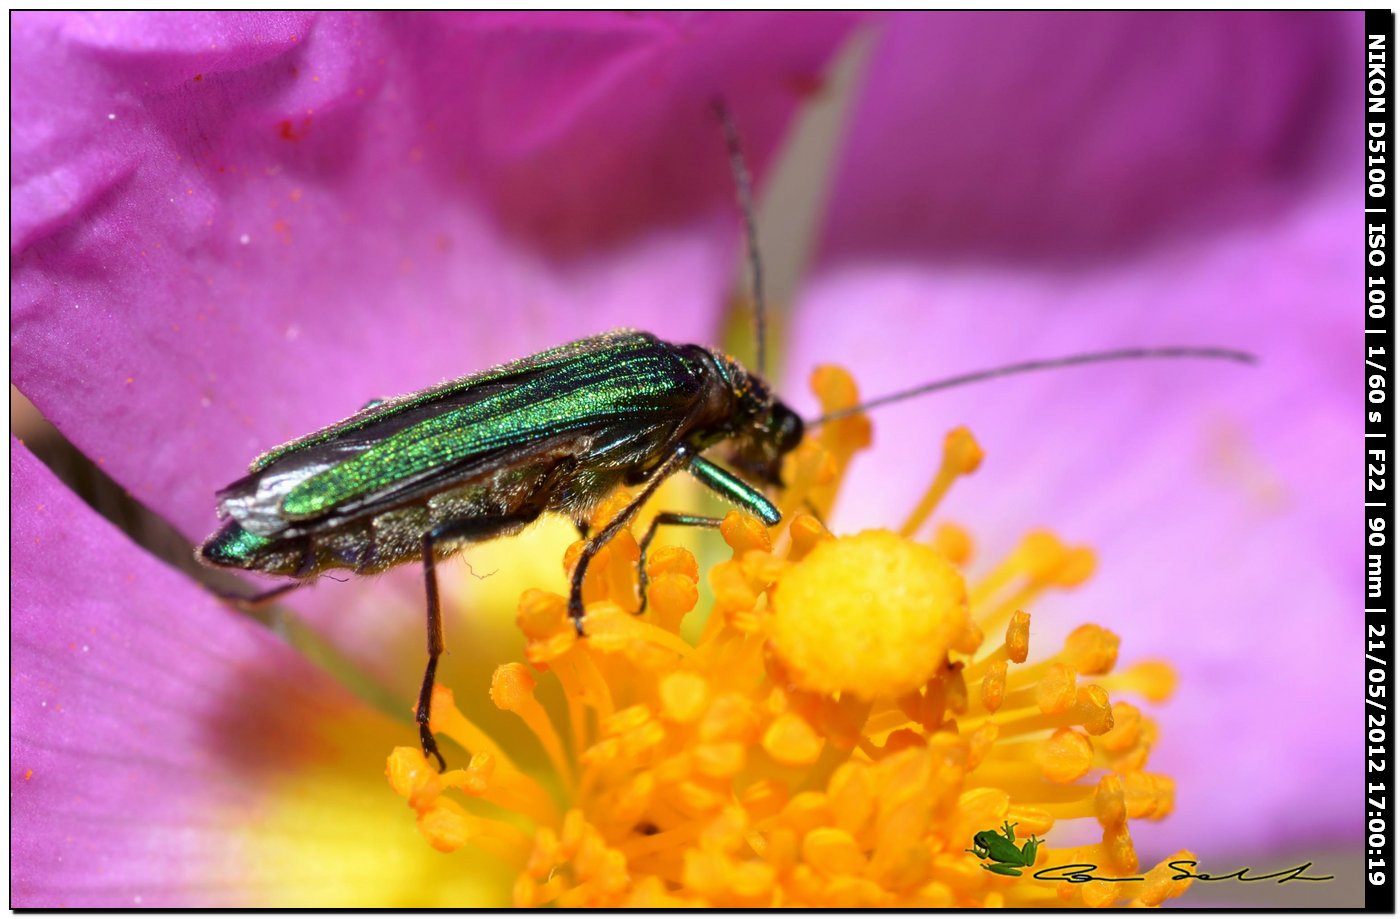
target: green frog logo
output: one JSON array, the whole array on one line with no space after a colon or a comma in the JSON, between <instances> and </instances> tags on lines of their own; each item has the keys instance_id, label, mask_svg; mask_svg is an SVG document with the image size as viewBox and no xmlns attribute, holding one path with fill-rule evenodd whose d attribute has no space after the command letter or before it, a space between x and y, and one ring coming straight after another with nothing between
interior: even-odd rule
<instances>
[{"instance_id":1,"label":"green frog logo","mask_svg":"<svg viewBox=\"0 0 1400 919\"><path fill-rule=\"evenodd\" d=\"M1039 847L1043 841L1033 836L1018 850L1014 829L1018 825L1004 821L1001 834L990 830L976 833L973 838L973 848L964 850L990 862L981 866L984 870L1007 876L1022 876L1022 868L1034 865Z\"/></svg>"}]
</instances>

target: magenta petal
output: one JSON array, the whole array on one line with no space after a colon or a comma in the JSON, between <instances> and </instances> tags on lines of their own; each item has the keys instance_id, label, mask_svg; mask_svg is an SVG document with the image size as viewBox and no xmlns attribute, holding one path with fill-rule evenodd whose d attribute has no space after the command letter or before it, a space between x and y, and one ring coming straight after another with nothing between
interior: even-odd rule
<instances>
[{"instance_id":1,"label":"magenta petal","mask_svg":"<svg viewBox=\"0 0 1400 919\"><path fill-rule=\"evenodd\" d=\"M387 722L357 702L267 631L238 616L180 575L143 553L67 491L22 445L12 441L12 456L11 905L22 907L212 906L258 903L277 891L256 887L253 867L260 855L247 841L266 829L269 790L283 787L314 795L314 765L345 754L330 733ZM372 785L387 748L366 737L360 769ZM308 839L325 831L305 826Z\"/></svg>"},{"instance_id":2,"label":"magenta petal","mask_svg":"<svg viewBox=\"0 0 1400 919\"><path fill-rule=\"evenodd\" d=\"M982 572L1032 527L1045 526L1099 554L1094 578L1072 594L1051 594L1032 605L1032 657L1054 653L1065 631L1093 621L1122 635L1122 662L1164 657L1181 673L1177 697L1151 713L1163 727L1149 767L1174 777L1178 811L1163 825L1143 828L1144 856L1186 846L1206 856L1303 841L1356 840L1361 768L1355 650L1361 644L1361 549L1357 541L1355 445L1362 441L1354 352L1363 335L1354 293L1361 288L1355 185L1334 194L1307 193L1281 220L1091 270L1060 272L933 268L902 263L820 275L803 307L790 360L796 369L832 361L853 368L865 394L876 396L924 379L1089 349L1168 343L1242 345L1259 355L1259 365L1164 362L1079 368L952 391L875 412L875 450L855 461L834 522L839 529L898 525L936 469L944 431L966 423L987 452L982 468L954 488L941 514L972 529Z\"/></svg>"},{"instance_id":3,"label":"magenta petal","mask_svg":"<svg viewBox=\"0 0 1400 919\"><path fill-rule=\"evenodd\" d=\"M52 421L134 494L196 539L214 527L212 492L239 475L256 452L350 413L371 398L400 393L609 327L634 324L680 340L709 340L730 279L737 226L721 138L707 111L714 94L727 93L758 165L851 22L848 17L315 14L160 14L16 14L15 29L14 208L12 225L13 379Z\"/></svg>"},{"instance_id":4,"label":"magenta petal","mask_svg":"<svg viewBox=\"0 0 1400 919\"><path fill-rule=\"evenodd\" d=\"M1354 62L1362 31L1361 13L972 12L953 14L906 13L885 20L849 126L823 247L827 261L908 255L946 260L953 255L992 259L1092 258L1211 222L1232 220L1287 201L1295 184L1329 168L1361 99Z\"/></svg>"}]
</instances>

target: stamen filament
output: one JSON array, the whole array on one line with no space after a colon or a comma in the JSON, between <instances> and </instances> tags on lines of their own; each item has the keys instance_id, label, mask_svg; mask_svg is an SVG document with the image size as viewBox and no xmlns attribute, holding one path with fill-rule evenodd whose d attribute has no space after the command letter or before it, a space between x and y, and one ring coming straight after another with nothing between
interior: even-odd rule
<instances>
[{"instance_id":1,"label":"stamen filament","mask_svg":"<svg viewBox=\"0 0 1400 919\"><path fill-rule=\"evenodd\" d=\"M918 503L899 529L900 536L911 539L918 532L959 476L971 474L978 468L983 458L983 452L967 428L959 427L950 432L945 438L940 468Z\"/></svg>"}]
</instances>

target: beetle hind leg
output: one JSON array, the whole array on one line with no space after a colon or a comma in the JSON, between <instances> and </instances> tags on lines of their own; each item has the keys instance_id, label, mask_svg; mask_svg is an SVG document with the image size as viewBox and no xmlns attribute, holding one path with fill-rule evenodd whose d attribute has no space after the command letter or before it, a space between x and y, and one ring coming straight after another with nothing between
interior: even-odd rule
<instances>
[{"instance_id":1,"label":"beetle hind leg","mask_svg":"<svg viewBox=\"0 0 1400 919\"><path fill-rule=\"evenodd\" d=\"M304 585L305 581L298 581L281 585L250 595L243 595L216 589L213 591L223 600L236 608L246 612L254 610Z\"/></svg>"},{"instance_id":2,"label":"beetle hind leg","mask_svg":"<svg viewBox=\"0 0 1400 919\"><path fill-rule=\"evenodd\" d=\"M310 539L303 539L299 550L299 559L296 570L292 572L284 572L297 580L249 595L238 593L217 588L210 589L223 600L242 612L254 612L270 602L307 584L315 571L316 555L314 547Z\"/></svg>"}]
</instances>

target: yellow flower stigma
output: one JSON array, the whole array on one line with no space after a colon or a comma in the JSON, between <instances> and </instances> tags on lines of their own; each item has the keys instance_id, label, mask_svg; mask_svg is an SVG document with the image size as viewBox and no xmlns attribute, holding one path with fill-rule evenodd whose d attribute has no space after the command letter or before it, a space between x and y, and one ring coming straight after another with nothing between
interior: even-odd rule
<instances>
[{"instance_id":1,"label":"yellow flower stigma","mask_svg":"<svg viewBox=\"0 0 1400 919\"><path fill-rule=\"evenodd\" d=\"M895 697L917 690L928 682L954 642L971 629L963 578L954 565L931 548L904 539L891 531L871 531L823 543L785 573L772 595L770 644L788 666L788 674L798 687L816 692L849 694L868 701L881 696Z\"/></svg>"},{"instance_id":2,"label":"yellow flower stigma","mask_svg":"<svg viewBox=\"0 0 1400 919\"><path fill-rule=\"evenodd\" d=\"M407 804L428 847L447 853L486 850L513 876L517 907L626 908L1154 906L1187 889L1166 861L1193 857L1182 849L1152 868L1139 865L1128 822L1160 819L1172 810L1173 780L1145 769L1158 730L1139 708L1109 692L1162 701L1175 679L1164 662L1149 662L1116 672L1119 638L1097 625L1074 629L1059 650L1033 660L1030 607L1047 590L1074 588L1093 574L1094 554L1045 532L1032 532L1005 560L968 572L976 554L969 530L941 520L925 542L916 539L957 477L977 471L983 452L966 428L949 434L937 477L898 532L880 529L837 538L823 526L852 456L871 442L870 422L858 414L823 425L787 458L782 526L770 530L740 512L730 512L719 532L732 553L706 573L714 600L700 623L686 624L700 602L700 568L690 551L657 542L646 555L647 604L639 616L637 540L625 529L596 556L584 581L585 639L576 637L563 595L528 589L519 600L517 621L526 641L524 661L504 664L471 693L517 719L535 739L535 749L507 748L459 708L447 687L435 687L432 728L467 752L444 750L456 767L438 775L415 747L396 748L387 761L388 784ZM822 367L812 384L827 413L858 403L855 386L843 371ZM1094 864L1094 880L1078 884L1034 875L1050 866ZM600 506L592 524L600 528L629 501L622 493ZM565 570L572 570L582 543L566 552ZM990 832L1002 840L984 856Z\"/></svg>"}]
</instances>

